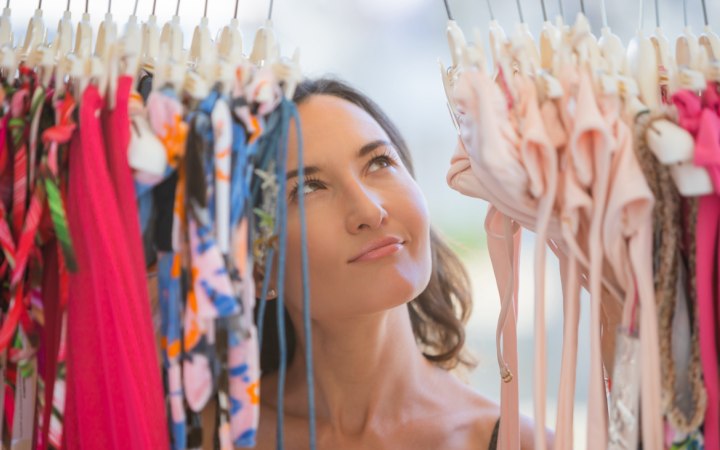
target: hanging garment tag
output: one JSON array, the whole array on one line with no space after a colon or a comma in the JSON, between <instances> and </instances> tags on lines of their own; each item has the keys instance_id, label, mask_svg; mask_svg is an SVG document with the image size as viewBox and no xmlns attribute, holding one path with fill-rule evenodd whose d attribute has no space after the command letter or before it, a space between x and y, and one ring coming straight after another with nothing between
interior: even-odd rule
<instances>
[{"instance_id":1,"label":"hanging garment tag","mask_svg":"<svg viewBox=\"0 0 720 450\"><path fill-rule=\"evenodd\" d=\"M36 406L37 370L36 358L33 357L22 364L22 368L18 364L18 370L15 397L15 415L13 421L13 429L11 445L11 450L32 450L35 404Z\"/></svg>"},{"instance_id":2,"label":"hanging garment tag","mask_svg":"<svg viewBox=\"0 0 720 450\"><path fill-rule=\"evenodd\" d=\"M615 346L615 361L609 409L609 435L608 450L637 450L639 430L639 397L641 377L639 360L640 354L640 340L623 327L619 326Z\"/></svg>"}]
</instances>

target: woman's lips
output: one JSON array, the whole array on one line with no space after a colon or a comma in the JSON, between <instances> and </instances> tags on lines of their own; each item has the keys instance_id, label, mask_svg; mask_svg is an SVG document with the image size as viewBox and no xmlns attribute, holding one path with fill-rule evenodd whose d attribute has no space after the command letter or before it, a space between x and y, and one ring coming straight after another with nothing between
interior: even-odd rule
<instances>
[{"instance_id":1,"label":"woman's lips","mask_svg":"<svg viewBox=\"0 0 720 450\"><path fill-rule=\"evenodd\" d=\"M365 246L359 253L359 254L348 261L350 263L363 261L376 260L391 255L400 251L404 245L404 241L394 237L388 237L378 240L372 241Z\"/></svg>"}]
</instances>

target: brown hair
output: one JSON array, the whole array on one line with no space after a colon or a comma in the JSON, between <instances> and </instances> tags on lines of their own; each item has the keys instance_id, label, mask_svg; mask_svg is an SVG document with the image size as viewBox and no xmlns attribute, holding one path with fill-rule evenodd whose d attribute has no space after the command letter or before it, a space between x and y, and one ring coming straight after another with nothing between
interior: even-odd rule
<instances>
[{"instance_id":1,"label":"brown hair","mask_svg":"<svg viewBox=\"0 0 720 450\"><path fill-rule=\"evenodd\" d=\"M409 309L413 333L425 357L435 364L446 369L452 369L459 366L474 367L474 360L464 351L465 335L464 326L470 315L472 307L470 281L463 265L459 258L431 226L430 238L432 265L431 277L428 286L420 295L409 303ZM362 93L341 81L327 78L305 80L298 85L293 100L297 105L314 95L331 95L353 103L368 113L384 130L397 150L403 163L414 178L414 171L409 149L396 127L376 103ZM261 365L264 374L277 369L279 362L276 315L275 305L268 305L264 322ZM295 333L289 316L285 310L286 333L288 348L288 359L292 358L295 348Z\"/></svg>"}]
</instances>

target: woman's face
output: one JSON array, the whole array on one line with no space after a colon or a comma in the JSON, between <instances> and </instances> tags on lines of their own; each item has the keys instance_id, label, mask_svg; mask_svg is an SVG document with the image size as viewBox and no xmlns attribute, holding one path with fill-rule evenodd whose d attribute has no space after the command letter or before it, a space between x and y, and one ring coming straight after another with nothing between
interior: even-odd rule
<instances>
[{"instance_id":1,"label":"woman's face","mask_svg":"<svg viewBox=\"0 0 720 450\"><path fill-rule=\"evenodd\" d=\"M305 168L305 192L299 192L297 175L298 157L295 125L291 126L288 154L288 247L285 282L286 302L290 310L301 311L302 287L300 250L301 241L298 196L304 195L307 226L307 241L310 270L311 314L314 320L340 319L382 311L412 300L424 290L430 279L431 261L428 212L425 200L418 186L400 160L400 156L379 124L364 110L349 102L330 95L313 95L299 106Z\"/></svg>"}]
</instances>

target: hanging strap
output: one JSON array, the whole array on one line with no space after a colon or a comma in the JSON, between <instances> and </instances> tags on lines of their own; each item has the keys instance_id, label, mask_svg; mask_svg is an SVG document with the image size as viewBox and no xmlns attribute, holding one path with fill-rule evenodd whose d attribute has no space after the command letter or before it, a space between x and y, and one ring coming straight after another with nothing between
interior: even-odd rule
<instances>
[{"instance_id":1,"label":"hanging strap","mask_svg":"<svg viewBox=\"0 0 720 450\"><path fill-rule=\"evenodd\" d=\"M488 248L502 305L496 332L496 348L503 381L501 388L501 415L499 439L500 444L499 448L516 450L520 448L519 437L519 410L517 338L516 322L517 318L517 296L519 280L517 269L520 249L520 226L491 205L486 215L485 228L488 238Z\"/></svg>"}]
</instances>

